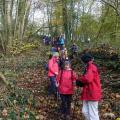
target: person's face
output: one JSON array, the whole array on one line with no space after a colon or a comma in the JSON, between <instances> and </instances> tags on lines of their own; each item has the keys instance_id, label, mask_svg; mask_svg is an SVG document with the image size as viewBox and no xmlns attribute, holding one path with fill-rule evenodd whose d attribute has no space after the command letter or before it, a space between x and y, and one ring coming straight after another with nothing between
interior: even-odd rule
<instances>
[{"instance_id":1,"label":"person's face","mask_svg":"<svg viewBox=\"0 0 120 120\"><path fill-rule=\"evenodd\" d=\"M58 46L58 51L60 51L60 48Z\"/></svg>"},{"instance_id":2,"label":"person's face","mask_svg":"<svg viewBox=\"0 0 120 120\"><path fill-rule=\"evenodd\" d=\"M70 69L70 64L65 64L65 69Z\"/></svg>"},{"instance_id":3,"label":"person's face","mask_svg":"<svg viewBox=\"0 0 120 120\"><path fill-rule=\"evenodd\" d=\"M59 61L59 57L57 56L55 57L57 62Z\"/></svg>"}]
</instances>

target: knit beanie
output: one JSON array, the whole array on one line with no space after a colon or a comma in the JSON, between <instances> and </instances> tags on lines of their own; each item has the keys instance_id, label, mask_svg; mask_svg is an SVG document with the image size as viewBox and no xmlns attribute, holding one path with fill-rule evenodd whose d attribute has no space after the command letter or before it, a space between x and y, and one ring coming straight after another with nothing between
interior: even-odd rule
<instances>
[{"instance_id":1,"label":"knit beanie","mask_svg":"<svg viewBox=\"0 0 120 120\"><path fill-rule=\"evenodd\" d=\"M93 59L93 58L90 54L86 53L87 54L82 55L81 60L85 63L87 63Z\"/></svg>"}]
</instances>

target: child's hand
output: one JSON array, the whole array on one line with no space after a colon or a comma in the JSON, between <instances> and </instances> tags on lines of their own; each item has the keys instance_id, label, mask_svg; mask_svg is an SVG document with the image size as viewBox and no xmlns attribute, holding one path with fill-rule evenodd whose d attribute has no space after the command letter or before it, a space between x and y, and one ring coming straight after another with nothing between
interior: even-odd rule
<instances>
[{"instance_id":1,"label":"child's hand","mask_svg":"<svg viewBox=\"0 0 120 120\"><path fill-rule=\"evenodd\" d=\"M56 82L56 87L59 87L59 83Z\"/></svg>"},{"instance_id":2,"label":"child's hand","mask_svg":"<svg viewBox=\"0 0 120 120\"><path fill-rule=\"evenodd\" d=\"M58 72L55 72L55 75L58 75Z\"/></svg>"}]
</instances>

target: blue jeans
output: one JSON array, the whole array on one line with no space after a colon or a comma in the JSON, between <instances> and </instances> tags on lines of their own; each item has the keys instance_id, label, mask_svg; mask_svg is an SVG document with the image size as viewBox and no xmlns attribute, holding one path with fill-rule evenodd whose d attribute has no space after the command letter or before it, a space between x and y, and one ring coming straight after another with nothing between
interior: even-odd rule
<instances>
[{"instance_id":1,"label":"blue jeans","mask_svg":"<svg viewBox=\"0 0 120 120\"><path fill-rule=\"evenodd\" d=\"M48 78L50 78L50 83L48 91L48 95L53 95L51 94L56 95L57 93L56 80L56 76L52 76Z\"/></svg>"}]
</instances>

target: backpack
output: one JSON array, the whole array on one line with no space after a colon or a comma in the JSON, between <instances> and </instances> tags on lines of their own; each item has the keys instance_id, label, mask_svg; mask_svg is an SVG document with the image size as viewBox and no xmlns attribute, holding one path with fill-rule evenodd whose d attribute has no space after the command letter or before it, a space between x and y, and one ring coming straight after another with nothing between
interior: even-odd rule
<instances>
[{"instance_id":1,"label":"backpack","mask_svg":"<svg viewBox=\"0 0 120 120\"><path fill-rule=\"evenodd\" d=\"M44 67L47 72L49 70L48 63L45 63Z\"/></svg>"}]
</instances>

